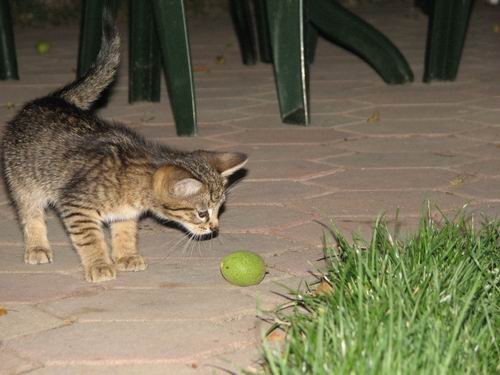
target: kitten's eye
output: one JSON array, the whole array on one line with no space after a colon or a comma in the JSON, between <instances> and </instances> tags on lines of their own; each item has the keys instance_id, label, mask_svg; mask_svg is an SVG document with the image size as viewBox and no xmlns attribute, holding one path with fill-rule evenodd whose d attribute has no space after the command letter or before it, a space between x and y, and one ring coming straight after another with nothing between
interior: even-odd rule
<instances>
[{"instance_id":1,"label":"kitten's eye","mask_svg":"<svg viewBox=\"0 0 500 375\"><path fill-rule=\"evenodd\" d=\"M199 217L199 218L204 219L208 218L209 216L209 214L207 210L203 210L201 211L197 211L197 213Z\"/></svg>"}]
</instances>

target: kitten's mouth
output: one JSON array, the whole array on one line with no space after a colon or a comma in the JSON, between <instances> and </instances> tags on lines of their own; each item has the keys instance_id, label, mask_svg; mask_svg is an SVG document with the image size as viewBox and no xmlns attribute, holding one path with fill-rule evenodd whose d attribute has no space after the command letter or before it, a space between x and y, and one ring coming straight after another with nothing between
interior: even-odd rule
<instances>
[{"instance_id":1,"label":"kitten's mouth","mask_svg":"<svg viewBox=\"0 0 500 375\"><path fill-rule=\"evenodd\" d=\"M188 232L191 233L194 239L198 241L205 241L210 240L218 236L218 234L219 233L210 231L206 232L198 233L190 231Z\"/></svg>"},{"instance_id":2,"label":"kitten's mouth","mask_svg":"<svg viewBox=\"0 0 500 375\"><path fill-rule=\"evenodd\" d=\"M190 233L195 236L196 236L196 239L201 240L205 240L213 238L217 236L218 234L218 230L212 230L208 228L206 229L202 229L194 227L190 227L190 226L184 223L180 224Z\"/></svg>"}]
</instances>

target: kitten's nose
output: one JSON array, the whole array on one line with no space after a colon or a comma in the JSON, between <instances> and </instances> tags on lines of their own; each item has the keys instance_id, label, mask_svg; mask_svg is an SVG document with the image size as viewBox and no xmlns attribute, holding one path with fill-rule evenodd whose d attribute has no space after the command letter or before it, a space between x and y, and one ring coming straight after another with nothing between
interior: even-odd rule
<instances>
[{"instance_id":1,"label":"kitten's nose","mask_svg":"<svg viewBox=\"0 0 500 375\"><path fill-rule=\"evenodd\" d=\"M219 230L218 225L214 224L210 224L209 227L212 232L212 234L216 235L216 233L217 235Z\"/></svg>"}]
</instances>

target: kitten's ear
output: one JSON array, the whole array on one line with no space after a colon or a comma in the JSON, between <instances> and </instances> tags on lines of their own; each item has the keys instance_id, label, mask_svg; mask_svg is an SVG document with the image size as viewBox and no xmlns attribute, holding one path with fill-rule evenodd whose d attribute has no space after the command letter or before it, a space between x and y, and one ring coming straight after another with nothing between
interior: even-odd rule
<instances>
[{"instance_id":1,"label":"kitten's ear","mask_svg":"<svg viewBox=\"0 0 500 375\"><path fill-rule=\"evenodd\" d=\"M164 165L155 172L153 176L153 190L156 196L161 196L168 193L178 197L185 198L199 193L203 186L201 182L193 178L185 169L171 165Z\"/></svg>"},{"instance_id":2,"label":"kitten's ear","mask_svg":"<svg viewBox=\"0 0 500 375\"><path fill-rule=\"evenodd\" d=\"M207 159L212 166L224 177L230 176L232 174L243 167L246 163L248 159L247 155L242 153L236 152L219 152L199 151L200 154Z\"/></svg>"},{"instance_id":3,"label":"kitten's ear","mask_svg":"<svg viewBox=\"0 0 500 375\"><path fill-rule=\"evenodd\" d=\"M170 192L176 196L185 198L191 196L198 194L201 190L203 186L201 182L195 179L191 178L185 178L178 181L171 187Z\"/></svg>"}]
</instances>

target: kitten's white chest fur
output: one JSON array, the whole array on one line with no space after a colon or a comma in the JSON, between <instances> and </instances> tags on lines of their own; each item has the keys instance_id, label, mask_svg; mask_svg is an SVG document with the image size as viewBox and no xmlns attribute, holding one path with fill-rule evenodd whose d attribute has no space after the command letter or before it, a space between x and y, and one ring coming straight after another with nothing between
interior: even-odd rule
<instances>
[{"instance_id":1,"label":"kitten's white chest fur","mask_svg":"<svg viewBox=\"0 0 500 375\"><path fill-rule=\"evenodd\" d=\"M130 206L122 206L108 213L103 217L103 221L108 223L116 221L135 220L141 215L142 211L137 209Z\"/></svg>"}]
</instances>

